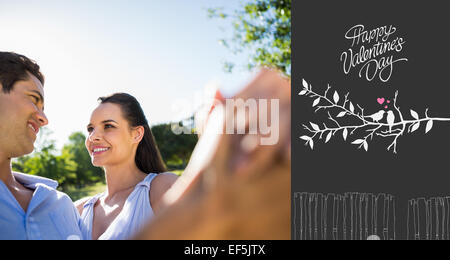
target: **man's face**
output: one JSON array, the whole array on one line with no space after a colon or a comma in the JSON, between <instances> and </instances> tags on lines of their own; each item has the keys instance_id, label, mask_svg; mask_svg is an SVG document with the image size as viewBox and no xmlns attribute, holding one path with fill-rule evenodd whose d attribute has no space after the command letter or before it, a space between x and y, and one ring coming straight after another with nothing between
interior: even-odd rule
<instances>
[{"instance_id":1,"label":"man's face","mask_svg":"<svg viewBox=\"0 0 450 260\"><path fill-rule=\"evenodd\" d=\"M44 107L44 93L42 84L36 77L28 72L28 80L17 81L14 85L12 90L7 94L0 90L0 156L6 156L9 158L19 157L32 152L34 148L34 144L40 127L48 124L48 121L43 111Z\"/></svg>"}]
</instances>

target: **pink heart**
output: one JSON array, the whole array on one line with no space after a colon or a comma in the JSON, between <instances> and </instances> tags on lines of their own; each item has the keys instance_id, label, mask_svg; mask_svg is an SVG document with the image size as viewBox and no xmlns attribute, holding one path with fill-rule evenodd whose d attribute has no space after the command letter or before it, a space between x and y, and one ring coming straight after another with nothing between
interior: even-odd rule
<instances>
[{"instance_id":1,"label":"pink heart","mask_svg":"<svg viewBox=\"0 0 450 260\"><path fill-rule=\"evenodd\" d=\"M388 103L390 103L390 100L385 101Z\"/></svg>"},{"instance_id":2,"label":"pink heart","mask_svg":"<svg viewBox=\"0 0 450 260\"><path fill-rule=\"evenodd\" d=\"M384 98L377 98L377 101L379 104L383 104L385 100Z\"/></svg>"}]
</instances>

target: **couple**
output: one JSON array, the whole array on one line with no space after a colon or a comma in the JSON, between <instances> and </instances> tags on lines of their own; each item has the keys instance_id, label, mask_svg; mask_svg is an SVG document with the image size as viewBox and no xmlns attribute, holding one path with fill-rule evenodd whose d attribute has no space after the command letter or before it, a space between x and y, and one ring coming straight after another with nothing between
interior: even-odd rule
<instances>
[{"instance_id":1,"label":"couple","mask_svg":"<svg viewBox=\"0 0 450 260\"><path fill-rule=\"evenodd\" d=\"M138 231L162 206L162 197L178 178L175 174L167 173L147 120L137 100L129 94L121 93L99 98L100 104L92 113L87 129L86 147L91 157L93 165L101 167L105 170L107 185L106 191L93 197L80 200L74 204L67 195L56 190L57 182L46 178L13 172L11 168L11 159L32 153L39 128L48 124L48 120L44 112L44 77L36 63L25 56L10 52L0 52L0 240L5 239L126 239Z\"/></svg>"}]
</instances>

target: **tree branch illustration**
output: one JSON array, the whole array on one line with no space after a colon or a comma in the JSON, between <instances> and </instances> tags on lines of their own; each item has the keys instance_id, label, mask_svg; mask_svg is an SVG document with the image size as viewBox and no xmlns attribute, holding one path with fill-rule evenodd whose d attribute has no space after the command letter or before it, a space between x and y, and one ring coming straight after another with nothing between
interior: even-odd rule
<instances>
[{"instance_id":1,"label":"tree branch illustration","mask_svg":"<svg viewBox=\"0 0 450 260\"><path fill-rule=\"evenodd\" d=\"M315 113L321 110L326 111L330 122L332 126L328 126L324 122L322 127L315 123L303 124L303 128L311 134L300 136L302 140L306 141L305 145L309 145L311 149L314 149L314 140L321 139L325 136L325 143L328 143L332 137L342 130L343 141L347 141L349 135L359 135L351 143L368 152L369 141L372 141L375 136L382 138L393 138L392 142L387 148L388 151L392 150L396 154L398 138L406 133L412 133L419 129L422 122L426 123L425 130L425 134L429 132L433 126L433 121L450 121L450 118L429 117L428 112L428 108L425 110L424 117L420 118L418 113L411 109L410 112L412 119L407 120L397 104L398 92L397 90L393 99L393 110L386 111L381 110L370 115L364 115L364 108L356 104L357 109L350 100L348 92L342 100L340 96L336 90L331 97L330 88L329 84L323 95L313 91L312 86L303 79L303 88L298 95L302 96L306 96L314 99L311 106L315 108ZM344 125L342 121L344 117L351 118L356 123ZM338 111L333 114L331 111Z\"/></svg>"}]
</instances>

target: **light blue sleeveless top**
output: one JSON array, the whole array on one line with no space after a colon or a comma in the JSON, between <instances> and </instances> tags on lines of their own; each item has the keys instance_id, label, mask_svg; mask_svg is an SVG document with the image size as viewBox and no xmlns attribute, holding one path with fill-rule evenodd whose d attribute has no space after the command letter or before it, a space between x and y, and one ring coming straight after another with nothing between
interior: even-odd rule
<instances>
[{"instance_id":1,"label":"light blue sleeveless top","mask_svg":"<svg viewBox=\"0 0 450 260\"><path fill-rule=\"evenodd\" d=\"M150 173L144 180L137 184L132 193L130 194L125 202L122 210L102 235L97 239L102 240L122 240L130 238L143 228L148 221L153 217L153 210L150 203L149 196L151 181L158 175L155 173ZM95 195L84 204L81 220L83 222L82 231L83 239L90 240L92 239L92 232L94 209L94 205L103 193Z\"/></svg>"}]
</instances>

